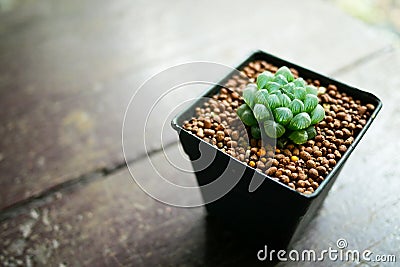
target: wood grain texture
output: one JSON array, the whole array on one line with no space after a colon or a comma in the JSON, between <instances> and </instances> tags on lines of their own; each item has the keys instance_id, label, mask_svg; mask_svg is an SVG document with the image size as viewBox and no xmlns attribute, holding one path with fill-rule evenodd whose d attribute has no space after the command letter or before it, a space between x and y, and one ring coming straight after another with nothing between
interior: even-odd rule
<instances>
[{"instance_id":1,"label":"wood grain texture","mask_svg":"<svg viewBox=\"0 0 400 267\"><path fill-rule=\"evenodd\" d=\"M1 260L13 263L21 261L38 265L97 266L269 266L266 262L257 262L256 253L260 248L254 247L206 216L204 208L183 209L164 205L147 196L133 181L126 169L115 174L83 186L78 186L59 192L30 206L18 216L0 222ZM347 240L349 249L370 250L375 254L394 254L399 261L400 236L399 225L400 215L398 211L400 200L397 193L399 186L395 157L399 148L397 142L387 146L387 140L395 140L400 126L395 116L400 95L391 90L400 86L400 79L395 75L400 69L400 51L394 51L353 69L338 77L379 95L386 106L350 157L320 211L297 242L292 247L298 250L311 249L318 251L331 247L336 250L336 242L340 237ZM173 146L163 152L152 155L151 160L166 179L189 186L194 180L193 174L178 171L165 160L166 156L181 168L190 169L189 162L183 160L178 146ZM177 199L183 198L188 202L198 199L200 194L183 195L157 186L157 179L152 170L148 159L144 158L129 165L135 177L144 177L148 181L147 186L154 186L154 192ZM317 266L354 266L354 263L324 261L312 265ZM278 266L309 266L308 262L278 263Z\"/></svg>"},{"instance_id":2,"label":"wood grain texture","mask_svg":"<svg viewBox=\"0 0 400 267\"><path fill-rule=\"evenodd\" d=\"M200 3L189 1L176 1L172 4L168 2L123 1L61 1L35 0L18 2L14 8L0 15L0 135L2 140L0 144L0 208L9 207L29 197L34 196L56 185L92 171L112 167L123 162L121 147L121 129L124 110L132 94L145 79L168 66L193 60L217 61L229 65L237 64L251 50L262 49L328 74L389 45L388 39L322 1L286 2L252 0L245 5L252 6L251 13L240 3L229 1L208 1ZM137 158L144 154L142 125L144 118L143 113L137 112L136 125L126 125L126 131L132 138L127 140L127 146L135 148L129 150L128 159ZM148 132L150 148L160 147L158 130L152 130ZM167 126L166 141L176 140L176 136ZM154 97L160 95L167 88L155 88L150 93ZM176 102L165 102L164 109L169 110ZM153 97L143 99L143 105L152 104Z\"/></svg>"},{"instance_id":3,"label":"wood grain texture","mask_svg":"<svg viewBox=\"0 0 400 267\"><path fill-rule=\"evenodd\" d=\"M400 85L400 54L398 50L383 53L374 59L358 61L391 44L391 40L343 14L322 1L267 2L255 0L245 4L256 7L249 16L245 14L243 4L226 1L196 3L188 1L175 1L173 5L165 1L65 1L34 0L23 2L0 16L0 135L0 210L71 179L91 172L95 179L64 188L15 210L15 215L0 222L0 263L21 266L265 266L270 264L256 262L257 249L207 216L204 208L177 208L162 204L147 195L134 182L126 168L109 175L100 171L123 163L121 148L121 127L124 110L132 93L149 76L171 65L192 60L207 60L232 65L238 62L251 50L260 48L325 73L340 71L337 78L379 95L385 107L349 159L319 213L293 247L299 250L335 248L338 238L346 238L350 249L369 249L376 254L395 254L400 261L400 222L398 189L400 185L397 168L399 144L396 140L400 129L399 106L400 96L396 90ZM127 126L129 160L136 159L130 165L134 176L144 178L145 186L153 188L154 193L189 204L201 199L200 193L184 194L158 186L159 181L144 153L142 123L144 113L132 114L137 124ZM168 163L166 156L181 168L191 170L189 162L182 157L176 144L166 150L153 154L150 158L161 174L171 181L184 185L195 185L194 174L179 171ZM159 148L159 130L155 127L147 133L150 148ZM142 100L144 107L169 88L158 87ZM325 262L320 266L353 266L353 263ZM166 132L166 142L176 141L176 133ZM308 266L307 263L280 263L279 266ZM168 100L162 108L167 111L177 103Z\"/></svg>"},{"instance_id":4,"label":"wood grain texture","mask_svg":"<svg viewBox=\"0 0 400 267\"><path fill-rule=\"evenodd\" d=\"M1 222L0 262L14 264L21 261L25 264L29 262L36 266L58 266L62 264L69 266L228 266L248 262L248 256L252 253L243 242L216 222L207 218L204 207L187 209L167 206L147 196L133 181L126 169L116 174L84 186L77 186L65 192L57 192L40 203L29 208L17 217ZM151 174L145 159L137 162L138 170L135 175ZM192 174L184 174L172 171L165 164L158 166L164 169L163 173L167 175L179 174L183 178L194 179ZM175 199L184 197L189 200L199 198L201 194L181 195L172 193ZM168 154L178 156L179 152L176 146L168 150ZM151 158L157 162L163 159L163 154L157 154ZM187 161L183 167L189 168L191 164Z\"/></svg>"}]
</instances>

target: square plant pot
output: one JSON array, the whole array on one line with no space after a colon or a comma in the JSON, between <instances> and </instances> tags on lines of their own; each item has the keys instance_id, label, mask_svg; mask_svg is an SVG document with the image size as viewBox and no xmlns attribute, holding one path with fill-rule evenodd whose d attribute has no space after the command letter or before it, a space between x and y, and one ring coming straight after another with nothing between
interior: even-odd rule
<instances>
[{"instance_id":1,"label":"square plant pot","mask_svg":"<svg viewBox=\"0 0 400 267\"><path fill-rule=\"evenodd\" d=\"M203 105L205 97L211 97L221 90L221 86L214 86L203 95L189 107L173 119L172 126L177 131L184 150L192 161L192 165L205 202L209 215L219 218L225 225L249 240L268 245L269 247L286 249L299 236L318 210L338 176L344 164L371 124L382 106L381 101L372 94L342 83L297 65L261 51L255 51L235 69L241 70L251 62L258 60L263 60L278 67L285 66L296 69L300 77L320 81L321 85L334 84L344 93L364 103L368 103L375 106L365 124L355 137L353 142L341 156L332 170L327 175L312 194L303 194L251 167L226 153L187 130L183 126L185 120L190 120L195 114L195 108ZM227 193L217 199L208 191L202 188L218 179L222 176L227 177L237 181ZM263 179L262 184L254 192L249 192L249 184L252 179ZM206 166L199 160L203 155L212 160ZM222 78L220 84L224 84L233 74L233 72ZM216 187L224 187L223 182Z\"/></svg>"}]
</instances>

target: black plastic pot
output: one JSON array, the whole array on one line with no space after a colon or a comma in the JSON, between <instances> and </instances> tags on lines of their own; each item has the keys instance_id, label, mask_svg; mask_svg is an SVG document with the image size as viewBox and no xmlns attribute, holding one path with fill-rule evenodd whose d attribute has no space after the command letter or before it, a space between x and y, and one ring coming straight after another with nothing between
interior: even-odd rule
<instances>
[{"instance_id":1,"label":"black plastic pot","mask_svg":"<svg viewBox=\"0 0 400 267\"><path fill-rule=\"evenodd\" d=\"M366 103L374 104L376 108L361 131L356 137L353 143L314 193L307 195L302 194L281 183L276 181L228 155L182 128L183 120L188 120L194 116L196 107L201 105L203 100L196 101L187 109L172 120L172 127L178 131L180 140L185 151L191 160L199 185L205 185L215 180L225 171L232 177L238 178L238 170L245 168L245 172L232 190L221 198L206 205L208 213L222 220L224 224L248 239L259 242L275 248L287 248L291 242L302 232L304 228L315 215L339 174L344 164L371 124L382 106L381 101L371 93L365 92L269 54L262 51L256 51L237 67L238 71L254 60L264 60L279 67L284 65L298 70L299 76L305 79L318 79L322 85L335 84L340 90ZM200 157L200 145L202 154L216 154L211 164L201 171L196 160ZM265 178L261 186L254 192L248 191L250 181L254 175ZM210 97L219 91L220 87L214 86L201 97ZM205 203L209 202L208 195L202 192ZM221 84L229 79L231 74L221 80ZM229 161L229 169L226 169Z\"/></svg>"}]
</instances>

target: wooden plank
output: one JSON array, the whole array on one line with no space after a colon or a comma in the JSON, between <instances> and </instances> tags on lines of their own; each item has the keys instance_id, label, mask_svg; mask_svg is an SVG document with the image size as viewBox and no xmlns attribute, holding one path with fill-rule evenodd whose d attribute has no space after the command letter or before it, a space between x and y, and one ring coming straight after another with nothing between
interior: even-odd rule
<instances>
[{"instance_id":1,"label":"wooden plank","mask_svg":"<svg viewBox=\"0 0 400 267\"><path fill-rule=\"evenodd\" d=\"M15 263L21 261L39 265L96 266L254 266L258 264L256 256L258 249L244 242L234 233L225 230L224 226L209 220L203 208L176 208L162 204L146 195L133 181L127 170L123 170L104 179L100 179L85 186L75 186L32 204L19 215L1 222L0 227L1 231L0 260ZM400 218L398 211L399 200L397 191L399 184L393 163L389 160L399 149L397 145L382 147L376 136L381 135L382 140L391 140L400 127L397 123L391 128L382 128L386 117L393 115L398 95L391 94L391 87L399 85L399 81L384 82L387 74L397 73L398 66L393 64L385 68L375 76L367 75L378 66L383 66L390 59L400 63L400 53L391 53L362 67L356 68L342 76L345 80L360 77L366 80L365 85L377 88L375 92L380 95L388 108L384 109L363 140L350 158L320 211L301 238L293 245L296 250L311 249L318 251L331 247L336 250L336 241L340 238L346 238L350 249L370 249L375 254L393 254L398 256L398 222ZM178 146L174 146L161 153L154 154L151 159L166 178L189 185L195 180L193 174L180 172L170 166L165 159L165 155L180 163L179 167L186 169L190 168L190 162L179 160L180 152ZM132 164L134 175L148 178L153 185L157 181L146 158ZM200 194L181 195L171 191L164 193L170 197L183 198L190 202L199 198ZM335 266L347 263L326 261L323 266ZM304 264L288 262L284 266L300 266ZM164 192L164 188L158 187L159 192ZM264 261L260 266L269 266Z\"/></svg>"},{"instance_id":2,"label":"wooden plank","mask_svg":"<svg viewBox=\"0 0 400 267\"><path fill-rule=\"evenodd\" d=\"M204 207L187 209L172 207L156 201L145 194L132 180L126 169L103 180L98 180L86 186L77 186L65 192L57 192L52 196L31 207L17 217L0 222L0 263L16 264L21 261L26 265L30 262L35 266L58 266L62 264L69 266L211 266L219 265L227 266L236 261L241 262L246 253L246 247L230 233L214 222L207 219ZM137 162L137 166L142 166L136 174L141 175L148 173L148 167L144 160ZM175 198L195 199L200 197L200 193L182 196L175 194ZM168 150L169 155L178 155L177 146ZM153 160L160 161L164 159L162 154L153 155ZM179 174L188 179L194 179L192 174ZM167 170L165 163L161 168ZM190 167L187 161L185 167Z\"/></svg>"},{"instance_id":3,"label":"wooden plank","mask_svg":"<svg viewBox=\"0 0 400 267\"><path fill-rule=\"evenodd\" d=\"M146 78L168 66L192 60L205 60L221 62L230 65L238 62L251 50L260 48L324 72L331 72L387 46L389 41L364 25L343 14L330 5L321 1L266 3L256 0L246 4L257 8L251 9L251 15L243 13L243 4L224 1L196 4L180 0L172 5L164 1L148 3L144 1L61 1L35 0L22 3L0 17L0 96L2 108L0 112L0 132L2 139L0 146L1 189L0 200L0 209L7 207L56 185L92 171L122 163L121 142L121 128L123 115L130 96ZM135 148L129 150L128 159L140 157L143 153L143 132L139 126L145 115L137 112L137 125L127 125L127 134L135 138L127 139L127 146ZM158 131L149 131L149 142L153 148L160 147ZM166 132L166 141L176 140L176 134L170 130ZM166 88L154 88L153 96L161 94ZM165 111L177 103L163 103ZM318 50L329 46L329 54ZM305 16L305 14L318 14L318 16Z\"/></svg>"}]
</instances>

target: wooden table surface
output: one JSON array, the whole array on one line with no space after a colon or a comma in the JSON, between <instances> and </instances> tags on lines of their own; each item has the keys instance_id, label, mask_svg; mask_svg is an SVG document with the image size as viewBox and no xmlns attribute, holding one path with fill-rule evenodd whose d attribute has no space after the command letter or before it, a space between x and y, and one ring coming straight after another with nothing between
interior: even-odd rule
<instances>
[{"instance_id":1,"label":"wooden table surface","mask_svg":"<svg viewBox=\"0 0 400 267\"><path fill-rule=\"evenodd\" d=\"M272 1L250 0L246 4L229 1L155 1L58 1L42 0L20 1L0 1L0 262L5 266L148 266L251 266L257 264L256 251L207 215L204 208L177 208L162 204L147 196L133 181L126 167L121 147L121 128L125 109L132 94L150 76L170 66L195 60L211 61L233 66L253 50L261 49L379 95L384 104L383 110L351 156L320 211L299 241L293 246L297 249L324 249L335 244L339 238L346 238L351 249L369 249L378 254L395 254L400 262L400 229L399 196L400 182L396 166L399 160L400 143L395 141L400 129L399 105L400 99L400 54L398 39L385 32L371 27L343 13L327 2L321 0L299 1ZM138 123L126 125L126 132L127 160L142 178L153 175L144 156L142 125L146 115L139 112L132 119ZM151 129L146 137L151 149L148 153L170 174L193 181L195 175L179 173L165 162L159 139L159 129ZM165 142L170 144L166 150L171 156L179 153L176 133L167 128ZM164 92L164 88L154 88L143 101L146 106ZM200 199L200 193L182 196L174 196L173 192L164 192L188 202ZM328 262L320 266L346 266L352 263ZM178 103L161 103L166 110ZM301 262L280 265L302 266Z\"/></svg>"}]
</instances>

